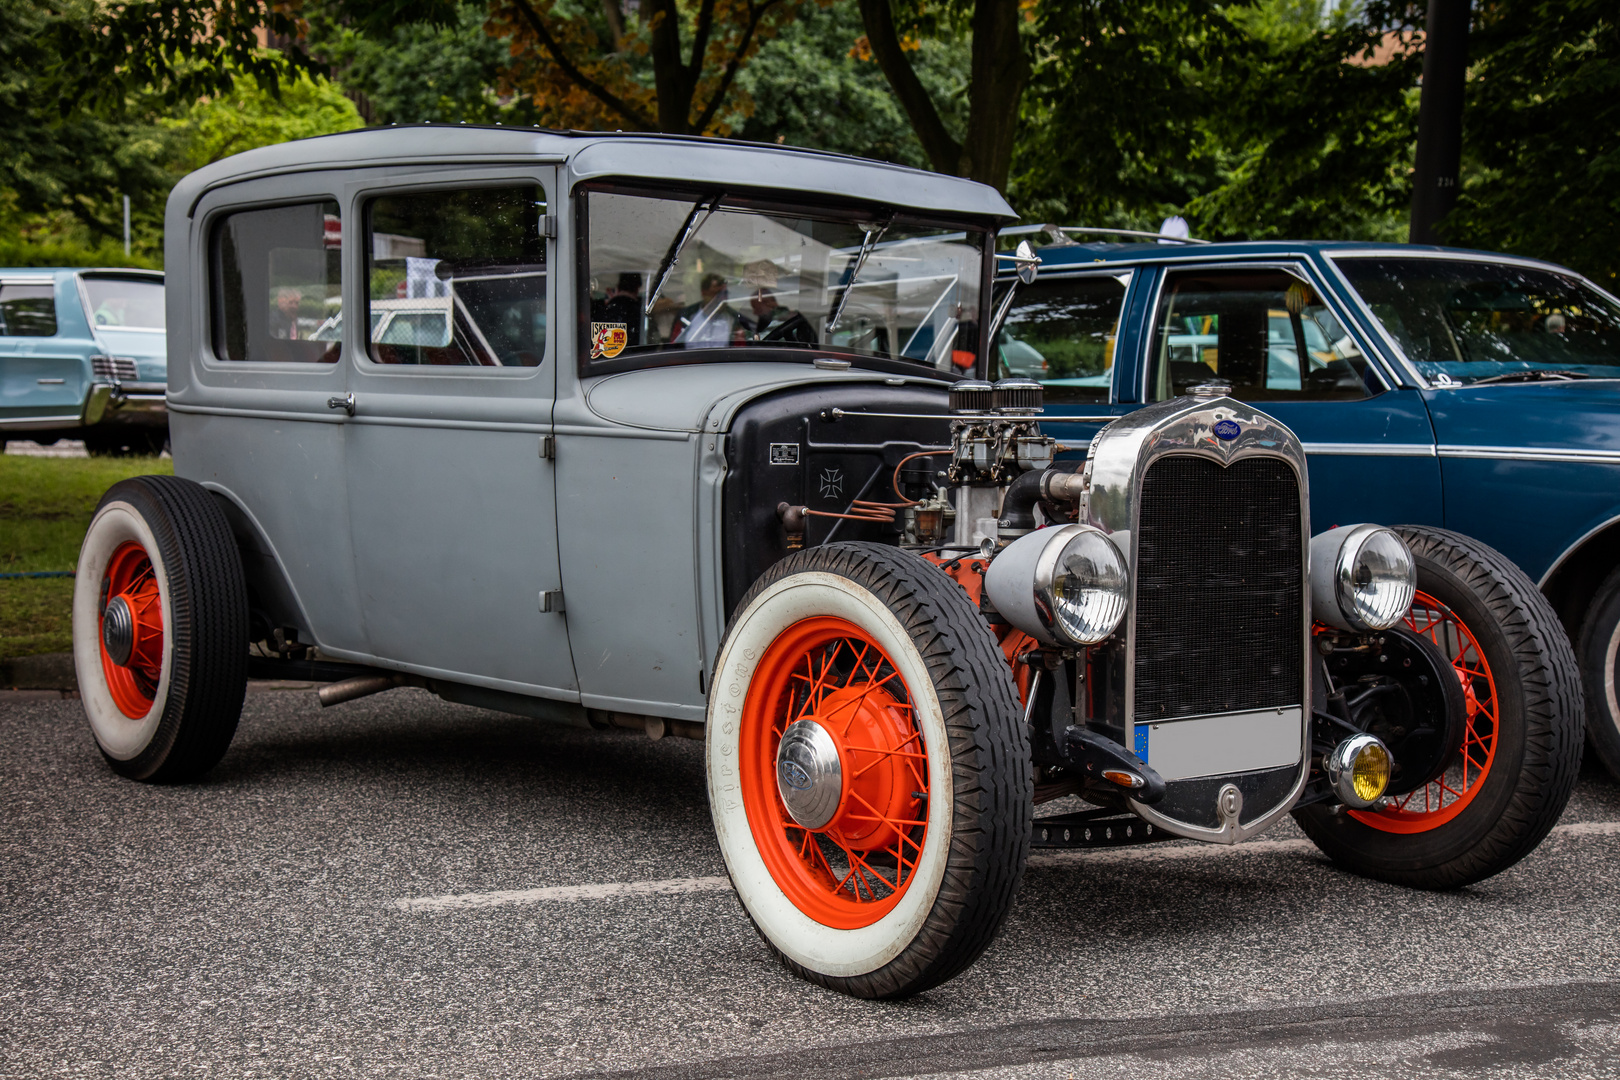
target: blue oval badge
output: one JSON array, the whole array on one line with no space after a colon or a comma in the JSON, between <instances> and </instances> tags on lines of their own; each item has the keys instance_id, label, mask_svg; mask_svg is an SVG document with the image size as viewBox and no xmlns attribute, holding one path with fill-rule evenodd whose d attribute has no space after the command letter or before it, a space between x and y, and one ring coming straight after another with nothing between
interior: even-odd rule
<instances>
[{"instance_id":1,"label":"blue oval badge","mask_svg":"<svg viewBox=\"0 0 1620 1080\"><path fill-rule=\"evenodd\" d=\"M1213 428L1214 434L1221 439L1227 441L1235 439L1241 432L1240 426L1235 422L1229 419L1217 422Z\"/></svg>"},{"instance_id":2,"label":"blue oval badge","mask_svg":"<svg viewBox=\"0 0 1620 1080\"><path fill-rule=\"evenodd\" d=\"M806 770L796 762L785 760L780 763L780 774L783 781L789 788L800 791L807 790L811 787L811 778Z\"/></svg>"}]
</instances>

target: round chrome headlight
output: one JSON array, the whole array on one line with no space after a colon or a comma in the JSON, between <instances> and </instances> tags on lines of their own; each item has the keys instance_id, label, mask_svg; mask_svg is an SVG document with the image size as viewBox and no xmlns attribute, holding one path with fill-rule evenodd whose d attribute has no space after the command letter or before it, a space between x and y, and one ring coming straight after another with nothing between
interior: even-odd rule
<instances>
[{"instance_id":1,"label":"round chrome headlight","mask_svg":"<svg viewBox=\"0 0 1620 1080\"><path fill-rule=\"evenodd\" d=\"M1044 607L1049 614L1049 624L1054 632L1070 644L1087 645L1102 641L1114 632L1125 614L1128 602L1128 576L1118 550L1104 533L1084 527L1062 545L1046 574L1038 574L1036 585L1038 608Z\"/></svg>"},{"instance_id":2,"label":"round chrome headlight","mask_svg":"<svg viewBox=\"0 0 1620 1080\"><path fill-rule=\"evenodd\" d=\"M1415 570L1410 552L1399 537L1388 529L1375 528L1342 547L1335 575L1339 607L1349 620L1370 631L1383 630L1395 625L1410 609L1415 594Z\"/></svg>"},{"instance_id":3,"label":"round chrome headlight","mask_svg":"<svg viewBox=\"0 0 1620 1080\"><path fill-rule=\"evenodd\" d=\"M1333 529L1312 539L1312 593L1316 617L1334 626L1358 632L1380 631L1394 626L1408 613L1415 594L1415 566L1409 550L1399 536L1388 529L1367 524Z\"/></svg>"}]
</instances>

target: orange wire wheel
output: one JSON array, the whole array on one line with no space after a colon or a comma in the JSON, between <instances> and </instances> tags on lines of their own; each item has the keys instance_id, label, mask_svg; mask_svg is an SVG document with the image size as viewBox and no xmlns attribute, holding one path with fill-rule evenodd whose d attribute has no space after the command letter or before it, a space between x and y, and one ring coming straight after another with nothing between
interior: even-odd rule
<instances>
[{"instance_id":1,"label":"orange wire wheel","mask_svg":"<svg viewBox=\"0 0 1620 1080\"><path fill-rule=\"evenodd\" d=\"M795 907L818 923L841 930L870 926L894 908L913 881L927 840L928 772L926 746L914 716L911 694L891 659L869 633L843 618L819 615L790 625L766 648L744 702L738 765L749 826L772 878Z\"/></svg>"},{"instance_id":2,"label":"orange wire wheel","mask_svg":"<svg viewBox=\"0 0 1620 1080\"><path fill-rule=\"evenodd\" d=\"M1027 731L1009 664L990 628L959 584L919 556L878 544L850 542L807 547L775 563L744 593L727 628L708 689L705 756L716 839L740 902L764 940L789 970L830 989L870 998L900 998L940 984L970 965L988 944L1010 909L1028 852L1034 788Z\"/></svg>"},{"instance_id":3,"label":"orange wire wheel","mask_svg":"<svg viewBox=\"0 0 1620 1080\"><path fill-rule=\"evenodd\" d=\"M161 676L164 653L164 631L161 595L151 559L140 544L128 540L117 547L110 558L101 583L101 614L98 626L101 663L109 691L118 709L129 719L143 719L152 708Z\"/></svg>"},{"instance_id":4,"label":"orange wire wheel","mask_svg":"<svg viewBox=\"0 0 1620 1080\"><path fill-rule=\"evenodd\" d=\"M1413 558L1417 589L1403 626L1392 628L1395 640L1361 654L1361 678L1388 663L1408 672L1401 694L1383 690L1377 678L1360 695L1385 694L1384 703L1373 705L1371 732L1387 741L1395 767L1386 796L1371 808L1355 811L1321 801L1298 808L1294 817L1312 841L1340 867L1375 879L1426 889L1460 888L1502 872L1534 849L1562 814L1578 773L1582 734L1579 678L1568 640L1552 607L1525 573L1497 551L1462 534L1425 526L1397 527ZM1347 658L1338 665L1348 676L1357 669Z\"/></svg>"},{"instance_id":5,"label":"orange wire wheel","mask_svg":"<svg viewBox=\"0 0 1620 1080\"><path fill-rule=\"evenodd\" d=\"M1466 712L1461 743L1442 774L1412 791L1393 798L1380 808L1350 812L1352 817L1378 830L1404 834L1420 833L1438 828L1460 815L1478 794L1496 757L1499 727L1497 686L1488 661L1476 637L1450 607L1419 590L1406 617L1406 628L1427 638L1443 652L1463 690Z\"/></svg>"}]
</instances>

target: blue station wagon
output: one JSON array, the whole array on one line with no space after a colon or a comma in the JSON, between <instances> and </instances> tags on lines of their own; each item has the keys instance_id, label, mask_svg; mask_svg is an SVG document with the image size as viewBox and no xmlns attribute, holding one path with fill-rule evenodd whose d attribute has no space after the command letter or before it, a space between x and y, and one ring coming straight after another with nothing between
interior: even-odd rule
<instances>
[{"instance_id":1,"label":"blue station wagon","mask_svg":"<svg viewBox=\"0 0 1620 1080\"><path fill-rule=\"evenodd\" d=\"M1511 256L1433 247L1304 242L1212 243L1150 239L1119 243L1103 232L1045 226L1030 230L1055 241L1039 249L1040 279L1018 290L996 349L1002 374L1032 376L1045 386L1045 430L1081 448L1099 427L1076 417L1121 415L1215 380L1286 424L1301 438L1309 461L1312 520L1324 526L1365 520L1439 526L1483 540L1520 566L1551 600L1577 650L1584 677L1591 745L1612 773L1620 777L1620 709L1614 683L1620 639L1620 300L1565 267Z\"/></svg>"},{"instance_id":2,"label":"blue station wagon","mask_svg":"<svg viewBox=\"0 0 1620 1080\"><path fill-rule=\"evenodd\" d=\"M161 273L128 269L0 269L0 443L7 439L52 443L63 438L83 439L90 453L114 455L156 453L167 440L164 278Z\"/></svg>"}]
</instances>

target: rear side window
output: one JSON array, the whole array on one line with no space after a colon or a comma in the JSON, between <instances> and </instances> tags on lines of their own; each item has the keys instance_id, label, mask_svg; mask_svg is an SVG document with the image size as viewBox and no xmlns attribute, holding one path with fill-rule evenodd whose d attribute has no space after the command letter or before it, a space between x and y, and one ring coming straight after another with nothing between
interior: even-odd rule
<instances>
[{"instance_id":1,"label":"rear side window","mask_svg":"<svg viewBox=\"0 0 1620 1080\"><path fill-rule=\"evenodd\" d=\"M547 321L547 288L543 220L546 210L545 193L537 184L406 193L375 198L367 206L367 286L370 359L379 364L446 366L538 366L544 357Z\"/></svg>"},{"instance_id":2,"label":"rear side window","mask_svg":"<svg viewBox=\"0 0 1620 1080\"><path fill-rule=\"evenodd\" d=\"M1122 307L1130 276L1126 274L1042 280L1020 288L991 353L997 378L1020 376L1040 380L1045 388L1045 400L1050 403L1108 402Z\"/></svg>"},{"instance_id":3,"label":"rear side window","mask_svg":"<svg viewBox=\"0 0 1620 1080\"><path fill-rule=\"evenodd\" d=\"M1251 270L1191 270L1170 272L1163 288L1153 330L1150 400L1165 400L1186 393L1190 386L1218 381L1229 384L1231 396L1246 401L1354 400L1377 394L1383 388L1356 343L1312 285L1281 269L1258 268Z\"/></svg>"},{"instance_id":4,"label":"rear side window","mask_svg":"<svg viewBox=\"0 0 1620 1080\"><path fill-rule=\"evenodd\" d=\"M93 324L98 328L113 329L164 330L166 325L163 282L150 279L93 276L86 276L81 280Z\"/></svg>"},{"instance_id":5,"label":"rear side window","mask_svg":"<svg viewBox=\"0 0 1620 1080\"><path fill-rule=\"evenodd\" d=\"M339 358L342 320L340 276L342 237L338 204L330 200L227 214L215 227L211 239L212 327L214 352L219 359L240 362L302 363L334 363Z\"/></svg>"},{"instance_id":6,"label":"rear side window","mask_svg":"<svg viewBox=\"0 0 1620 1080\"><path fill-rule=\"evenodd\" d=\"M37 283L14 283L0 285L0 336L48 337L57 334L57 326L53 285L49 282Z\"/></svg>"}]
</instances>

